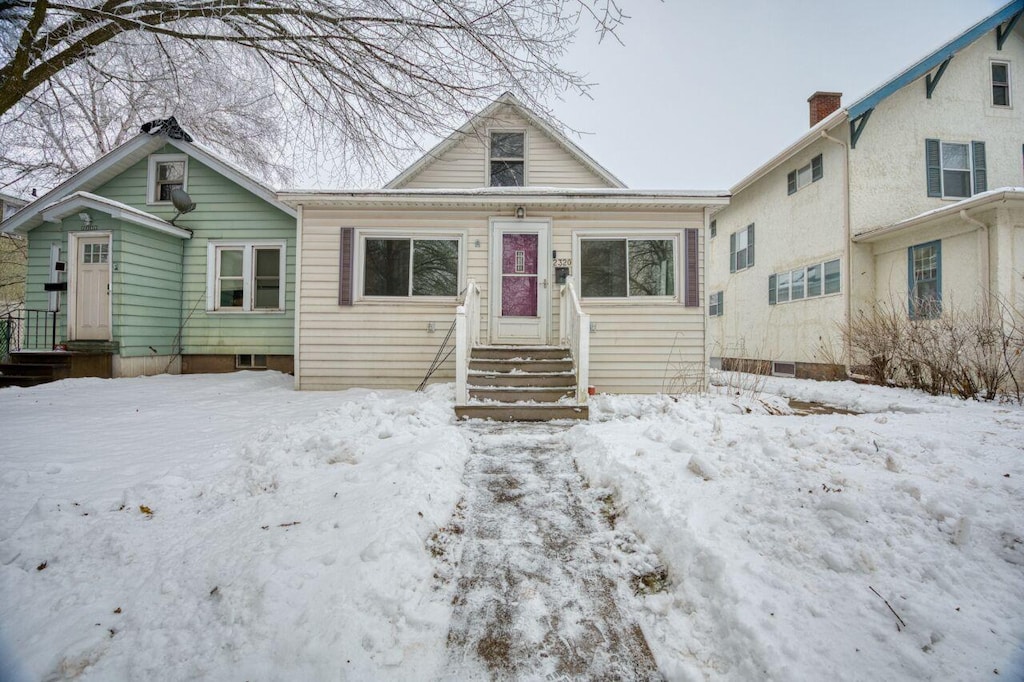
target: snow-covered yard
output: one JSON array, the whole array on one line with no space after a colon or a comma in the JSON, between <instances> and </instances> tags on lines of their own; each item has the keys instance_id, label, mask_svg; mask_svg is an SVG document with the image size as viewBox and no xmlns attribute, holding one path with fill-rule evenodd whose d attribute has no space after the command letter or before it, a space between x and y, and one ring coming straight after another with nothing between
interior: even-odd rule
<instances>
[{"instance_id":1,"label":"snow-covered yard","mask_svg":"<svg viewBox=\"0 0 1024 682\"><path fill-rule=\"evenodd\" d=\"M431 544L467 491L463 474L473 440L452 419L450 386L433 387L425 393L391 392L296 393L285 375L241 372L233 375L69 380L35 388L0 390L0 679L434 679L445 675L453 588ZM595 492L617 507L616 533L634 534L667 570L667 586L618 606L641 625L660 670L670 680L1024 679L1024 410L870 387L772 379L761 396L718 394L687 398L596 396L590 423L563 427L564 448ZM790 416L778 394L830 403L862 414ZM635 568L628 543L608 560Z\"/></svg>"}]
</instances>

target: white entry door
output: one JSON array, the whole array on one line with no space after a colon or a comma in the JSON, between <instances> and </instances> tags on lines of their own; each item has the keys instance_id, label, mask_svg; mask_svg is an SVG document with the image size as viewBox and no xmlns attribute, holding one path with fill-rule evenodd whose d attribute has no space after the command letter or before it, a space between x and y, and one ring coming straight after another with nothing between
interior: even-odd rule
<instances>
[{"instance_id":1,"label":"white entry door","mask_svg":"<svg viewBox=\"0 0 1024 682\"><path fill-rule=\"evenodd\" d=\"M80 236L76 239L74 307L74 318L73 323L75 340L110 340L111 326L110 285L111 278L110 261L110 239L108 235Z\"/></svg>"},{"instance_id":2,"label":"white entry door","mask_svg":"<svg viewBox=\"0 0 1024 682\"><path fill-rule=\"evenodd\" d=\"M546 344L548 339L548 325L550 300L549 283L550 262L548 258L550 226L548 222L533 222L520 220L492 221L491 232L490 297L490 330L491 342L497 344Z\"/></svg>"}]
</instances>

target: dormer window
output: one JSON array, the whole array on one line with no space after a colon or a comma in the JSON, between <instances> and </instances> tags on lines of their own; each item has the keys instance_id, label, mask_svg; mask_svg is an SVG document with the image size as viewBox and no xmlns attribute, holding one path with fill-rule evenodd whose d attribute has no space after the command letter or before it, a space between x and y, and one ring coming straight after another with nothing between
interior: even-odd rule
<instances>
[{"instance_id":1,"label":"dormer window","mask_svg":"<svg viewBox=\"0 0 1024 682\"><path fill-rule=\"evenodd\" d=\"M525 185L525 132L493 131L490 134L490 147L489 184L496 187L519 187Z\"/></svg>"},{"instance_id":2,"label":"dormer window","mask_svg":"<svg viewBox=\"0 0 1024 682\"><path fill-rule=\"evenodd\" d=\"M171 192L175 189L187 190L187 176L188 156L181 154L150 155L149 163L148 184L149 188L148 203L152 204L161 203L171 203Z\"/></svg>"}]
</instances>

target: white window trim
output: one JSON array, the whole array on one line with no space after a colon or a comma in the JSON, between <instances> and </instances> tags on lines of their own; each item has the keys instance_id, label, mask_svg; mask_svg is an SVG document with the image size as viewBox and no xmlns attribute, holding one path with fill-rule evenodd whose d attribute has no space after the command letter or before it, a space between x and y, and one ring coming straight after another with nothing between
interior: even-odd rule
<instances>
[{"instance_id":1,"label":"white window trim","mask_svg":"<svg viewBox=\"0 0 1024 682\"><path fill-rule=\"evenodd\" d=\"M724 291L720 289L719 291L713 292L709 295L708 310L708 317L719 317L723 316L722 300L724 297Z\"/></svg>"},{"instance_id":2,"label":"white window trim","mask_svg":"<svg viewBox=\"0 0 1024 682\"><path fill-rule=\"evenodd\" d=\"M1009 61L1003 60L990 60L989 68L990 84L990 97L991 105L1000 109L1011 109L1013 104L1011 66ZM997 64L1006 66L1007 79L1005 85L1007 92L1007 105L996 104L994 100L994 91L996 84L993 78L992 67Z\"/></svg>"},{"instance_id":3,"label":"white window trim","mask_svg":"<svg viewBox=\"0 0 1024 682\"><path fill-rule=\"evenodd\" d=\"M627 302L634 304L638 302L660 304L677 303L682 301L682 289L685 283L680 245L684 243L684 233L679 230L660 232L654 232L647 230L627 230L609 231L585 231L573 232L573 267L574 278L580 298L590 303L605 304L621 304ZM673 244L673 257L674 261L673 274L675 291L673 295L657 296L594 297L584 297L582 293L582 277L581 240L598 240L615 241L623 240L671 240Z\"/></svg>"},{"instance_id":4,"label":"white window trim","mask_svg":"<svg viewBox=\"0 0 1024 682\"><path fill-rule=\"evenodd\" d=\"M939 139L939 167L942 191L942 198L958 201L971 197L974 193L975 172L974 169L974 152L972 143L970 141L964 142L960 141ZM966 147L967 153L967 169L951 168L947 170L958 172L963 172L966 170L968 178L968 195L964 196L947 194L945 173L947 169L944 163L944 159L943 150L946 145L954 145Z\"/></svg>"},{"instance_id":5,"label":"white window trim","mask_svg":"<svg viewBox=\"0 0 1024 682\"><path fill-rule=\"evenodd\" d=\"M773 273L769 277L776 277L775 298L775 303L770 305L781 305L838 296L842 294L842 258L830 258L823 261L812 263L806 266ZM840 269L840 287L838 291L825 294L825 264L838 261ZM817 294L808 294L809 270L817 265L821 271L820 279L821 293ZM792 295L792 276L794 272L804 272L803 287L803 297L794 299ZM784 301L778 299L778 282L781 275L789 276L790 280L788 285L789 297Z\"/></svg>"},{"instance_id":6,"label":"white window trim","mask_svg":"<svg viewBox=\"0 0 1024 682\"><path fill-rule=\"evenodd\" d=\"M484 186L491 187L491 160L502 160L513 161L519 159L511 157L492 157L491 152L491 133L523 133L523 187L529 186L529 163L528 161L530 145L530 138L529 129L525 128L510 128L496 127L486 129L486 143L487 159L485 167Z\"/></svg>"},{"instance_id":7,"label":"white window trim","mask_svg":"<svg viewBox=\"0 0 1024 682\"><path fill-rule=\"evenodd\" d=\"M157 168L157 164L167 162L184 161L183 186L183 190L187 191L188 186L189 164L189 157L185 154L154 154L149 156L147 179L147 205L170 205L171 201L159 201L157 198L156 185L157 177L156 172Z\"/></svg>"},{"instance_id":8,"label":"white window trim","mask_svg":"<svg viewBox=\"0 0 1024 682\"><path fill-rule=\"evenodd\" d=\"M736 267L734 270L732 267L735 257L740 251L747 251L749 256L749 234L747 236L747 246L734 252L730 250L729 254L730 258L730 274L735 274L744 271L753 267L754 263L749 262L749 258L744 268ZM730 248L731 250L732 235L738 235L741 233L749 233L749 229L756 223L750 223L743 228L730 234ZM756 249L755 251L755 259L756 257Z\"/></svg>"},{"instance_id":9,"label":"white window trim","mask_svg":"<svg viewBox=\"0 0 1024 682\"><path fill-rule=\"evenodd\" d=\"M207 244L207 312L219 314L278 314L286 312L287 286L287 240L209 240ZM280 248L280 269L279 308L253 308L253 287L255 282L253 266L253 255L255 248ZM243 249L243 308L219 308L219 288L217 250L224 249Z\"/></svg>"},{"instance_id":10,"label":"white window trim","mask_svg":"<svg viewBox=\"0 0 1024 682\"><path fill-rule=\"evenodd\" d=\"M448 302L458 301L460 292L465 288L468 235L466 231L436 230L363 229L356 228L354 236L355 285L356 293L353 302L378 303L413 302ZM369 296L364 293L365 279L365 243L368 238L373 239L450 240L454 239L458 241L457 292L455 296Z\"/></svg>"}]
</instances>

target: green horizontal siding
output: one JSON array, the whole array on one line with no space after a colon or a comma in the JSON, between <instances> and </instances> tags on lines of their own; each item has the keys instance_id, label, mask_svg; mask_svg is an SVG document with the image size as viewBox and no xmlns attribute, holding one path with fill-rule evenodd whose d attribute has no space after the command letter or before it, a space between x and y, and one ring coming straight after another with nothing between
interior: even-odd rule
<instances>
[{"instance_id":1,"label":"green horizontal siding","mask_svg":"<svg viewBox=\"0 0 1024 682\"><path fill-rule=\"evenodd\" d=\"M197 205L195 210L178 218L176 225L193 230L193 238L185 241L181 273L180 315L184 323L182 338L184 354L224 353L293 354L294 323L295 219L191 158L188 163L188 192ZM208 313L206 309L207 295L207 242L212 239L265 240L285 240L287 252L285 279L287 312L271 314ZM174 208L164 205L147 205L148 158L138 163L94 192L170 220L175 216ZM124 275L138 275L169 282L169 275L158 266L164 256L155 252L170 247L153 245L154 252L134 242L125 243ZM166 327L156 324L162 316L145 317L126 307L124 311L132 313L135 324L165 331ZM160 286L152 286L153 307L162 306L167 297ZM157 153L179 153L175 148L167 146ZM139 340L132 347L145 347ZM152 338L139 334L138 339ZM124 306L139 305L134 301Z\"/></svg>"},{"instance_id":2,"label":"green horizontal siding","mask_svg":"<svg viewBox=\"0 0 1024 682\"><path fill-rule=\"evenodd\" d=\"M176 339L180 325L181 249L181 239L132 224L124 223L113 234L113 256L114 270L112 277L113 336L120 344L120 354L124 357L143 357L153 355L170 355L176 352Z\"/></svg>"}]
</instances>

